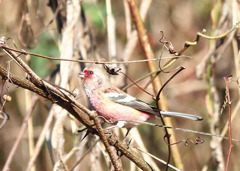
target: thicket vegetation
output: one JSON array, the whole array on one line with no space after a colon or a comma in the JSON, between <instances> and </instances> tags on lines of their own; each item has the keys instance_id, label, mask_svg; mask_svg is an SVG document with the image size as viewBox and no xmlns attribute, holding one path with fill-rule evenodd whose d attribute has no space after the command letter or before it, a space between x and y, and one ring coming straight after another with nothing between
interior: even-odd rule
<instances>
[{"instance_id":1,"label":"thicket vegetation","mask_svg":"<svg viewBox=\"0 0 240 171\"><path fill-rule=\"evenodd\" d=\"M166 170L166 162L182 170L239 170L239 143L240 135L238 134L240 118L238 115L240 106L239 73L240 56L239 51L239 26L240 10L238 1L178 0L167 1L135 0L110 1L74 0L65 1L57 0L28 1L20 0L0 0L0 45L1 105L0 122L0 169L6 170L133 170L137 168L145 170ZM102 128L108 127L107 122L101 126L95 112L90 109L81 81L77 75L86 65L99 65L104 64L108 66L121 68L119 75L111 75L112 83L135 97L166 110L195 114L203 117L204 121L198 122L175 118L164 118L165 124L160 119L151 122L159 126L145 124L132 129L127 139L128 144L122 140L126 132L125 128L115 128L110 132ZM160 125L184 129L178 130L159 127ZM160 93L160 88L168 82ZM232 142L226 137L233 137Z\"/></svg>"}]
</instances>

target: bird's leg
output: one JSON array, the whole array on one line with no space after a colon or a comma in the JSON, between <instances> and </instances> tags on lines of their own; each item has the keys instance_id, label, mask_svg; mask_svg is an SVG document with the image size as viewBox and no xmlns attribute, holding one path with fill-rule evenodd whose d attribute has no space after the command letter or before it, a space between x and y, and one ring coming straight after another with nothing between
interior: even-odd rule
<instances>
[{"instance_id":1,"label":"bird's leg","mask_svg":"<svg viewBox=\"0 0 240 171\"><path fill-rule=\"evenodd\" d=\"M111 126L110 126L106 128L103 129L106 130L105 134L109 134L110 138L111 137L113 133L111 133L113 132L109 130L118 126L117 125L113 125Z\"/></svg>"},{"instance_id":2,"label":"bird's leg","mask_svg":"<svg viewBox=\"0 0 240 171\"><path fill-rule=\"evenodd\" d=\"M132 128L127 128L127 131L123 139L123 141L124 143L126 139L131 129Z\"/></svg>"},{"instance_id":3,"label":"bird's leg","mask_svg":"<svg viewBox=\"0 0 240 171\"><path fill-rule=\"evenodd\" d=\"M125 121L118 121L116 125L113 125L106 128L104 129L108 130L116 127L121 128L125 126L127 122ZM123 139L123 142L127 144L129 147L131 140L131 138L128 143L126 140L128 135L131 129L132 128L127 128L127 131Z\"/></svg>"},{"instance_id":4,"label":"bird's leg","mask_svg":"<svg viewBox=\"0 0 240 171\"><path fill-rule=\"evenodd\" d=\"M123 143L126 143L128 147L129 147L132 140L130 137L130 139L127 143L126 139L127 141L127 137L131 129L132 128L127 128L127 131L123 139Z\"/></svg>"},{"instance_id":5,"label":"bird's leg","mask_svg":"<svg viewBox=\"0 0 240 171\"><path fill-rule=\"evenodd\" d=\"M105 134L108 134L110 138L111 137L112 137L113 132L111 131L107 128L103 129L105 130Z\"/></svg>"}]
</instances>

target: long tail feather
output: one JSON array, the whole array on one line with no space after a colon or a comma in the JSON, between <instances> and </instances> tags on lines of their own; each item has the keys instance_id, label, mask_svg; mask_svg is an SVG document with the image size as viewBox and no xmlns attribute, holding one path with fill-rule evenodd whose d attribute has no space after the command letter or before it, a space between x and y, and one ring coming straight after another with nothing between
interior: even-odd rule
<instances>
[{"instance_id":1,"label":"long tail feather","mask_svg":"<svg viewBox=\"0 0 240 171\"><path fill-rule=\"evenodd\" d=\"M165 117L178 117L192 120L199 121L203 120L203 118L199 116L188 114L176 112L165 111L161 111L161 114Z\"/></svg>"}]
</instances>

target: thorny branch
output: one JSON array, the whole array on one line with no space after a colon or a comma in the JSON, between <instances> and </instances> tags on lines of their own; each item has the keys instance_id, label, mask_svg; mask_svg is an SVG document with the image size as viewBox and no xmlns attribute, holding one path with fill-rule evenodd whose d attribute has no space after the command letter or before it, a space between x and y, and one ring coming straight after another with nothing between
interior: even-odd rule
<instances>
[{"instance_id":1,"label":"thorny branch","mask_svg":"<svg viewBox=\"0 0 240 171\"><path fill-rule=\"evenodd\" d=\"M122 167L119 161L118 162L118 157L114 154L114 150L113 149L110 145L107 139L104 131L97 116L98 116L96 112L94 111L93 111L90 116L92 120L93 119L99 134L100 138L102 141L108 153L113 164L115 170L118 171L122 171Z\"/></svg>"},{"instance_id":2,"label":"thorny branch","mask_svg":"<svg viewBox=\"0 0 240 171\"><path fill-rule=\"evenodd\" d=\"M89 133L96 134L94 135L100 136L98 130L92 125L95 125L93 121L90 118L92 111L91 111L82 105L77 102L77 100L66 92L57 88L45 81L39 77L32 71L30 67L28 67L24 61L19 58L17 54L3 46L7 47L6 43L1 40L0 44L3 50L18 64L31 76L30 79L21 78L8 72L5 68L0 65L0 74L3 80L11 80L11 83L18 86L31 91L43 97L60 106L66 110L72 115L79 121L87 127ZM119 151L133 162L140 168L143 170L151 170L150 166L131 149L127 145L122 143L114 133L112 136L108 136L106 137L110 145L115 147Z\"/></svg>"}]
</instances>

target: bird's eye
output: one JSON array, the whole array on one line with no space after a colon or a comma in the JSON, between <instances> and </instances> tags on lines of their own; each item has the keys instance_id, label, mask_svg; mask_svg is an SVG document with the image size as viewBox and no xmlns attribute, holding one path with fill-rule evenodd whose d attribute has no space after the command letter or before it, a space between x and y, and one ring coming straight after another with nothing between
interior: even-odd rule
<instances>
[{"instance_id":1,"label":"bird's eye","mask_svg":"<svg viewBox=\"0 0 240 171\"><path fill-rule=\"evenodd\" d=\"M93 71L89 71L90 76L91 75L95 73Z\"/></svg>"}]
</instances>

